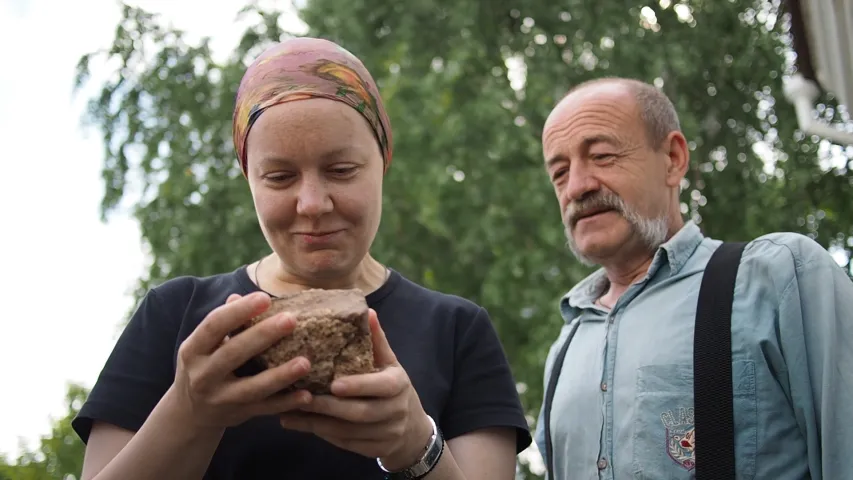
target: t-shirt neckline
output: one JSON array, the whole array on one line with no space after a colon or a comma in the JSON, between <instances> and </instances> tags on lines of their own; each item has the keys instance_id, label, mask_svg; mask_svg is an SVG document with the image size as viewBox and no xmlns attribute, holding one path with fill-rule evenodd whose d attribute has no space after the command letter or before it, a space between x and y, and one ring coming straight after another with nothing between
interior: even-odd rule
<instances>
[{"instance_id":1,"label":"t-shirt neckline","mask_svg":"<svg viewBox=\"0 0 853 480\"><path fill-rule=\"evenodd\" d=\"M401 282L403 278L401 274L392 268L388 267L389 273L388 279L377 289L366 295L366 302L370 305L376 305L393 291ZM234 272L237 280L243 291L242 294L247 295L256 292L263 292L275 298L272 294L258 287L250 277L248 273L248 264L241 266Z\"/></svg>"}]
</instances>

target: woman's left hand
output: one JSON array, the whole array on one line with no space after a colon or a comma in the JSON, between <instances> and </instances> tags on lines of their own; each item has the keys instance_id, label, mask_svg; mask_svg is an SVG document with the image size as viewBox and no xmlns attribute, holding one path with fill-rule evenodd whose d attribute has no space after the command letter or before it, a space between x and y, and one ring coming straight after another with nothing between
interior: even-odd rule
<instances>
[{"instance_id":1,"label":"woman's left hand","mask_svg":"<svg viewBox=\"0 0 853 480\"><path fill-rule=\"evenodd\" d=\"M332 395L314 396L310 405L279 415L283 428L312 433L339 447L369 457L380 458L384 466L391 471L405 469L420 460L432 434L432 427L407 374L397 360L381 328L375 311L370 308L369 319L374 353L375 365L379 371L373 373L349 376L335 380L331 386Z\"/></svg>"}]
</instances>

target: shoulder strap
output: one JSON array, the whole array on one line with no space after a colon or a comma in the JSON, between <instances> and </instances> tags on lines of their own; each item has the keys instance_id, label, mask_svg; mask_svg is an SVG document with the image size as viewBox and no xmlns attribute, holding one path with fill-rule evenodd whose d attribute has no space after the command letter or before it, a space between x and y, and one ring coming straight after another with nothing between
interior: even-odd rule
<instances>
[{"instance_id":1,"label":"shoulder strap","mask_svg":"<svg viewBox=\"0 0 853 480\"><path fill-rule=\"evenodd\" d=\"M543 422L546 452L544 452L544 458L547 470L547 480L555 480L554 471L554 464L553 447L551 433L551 408L558 381L565 359L569 345L579 325L579 321L576 320L554 360L550 374L543 404L544 415Z\"/></svg>"},{"instance_id":2,"label":"shoulder strap","mask_svg":"<svg viewBox=\"0 0 853 480\"><path fill-rule=\"evenodd\" d=\"M697 480L735 479L732 360L731 353L731 319L735 282L745 242L732 243L723 243L712 255L705 269L700 289L695 320L694 343L694 412L696 475Z\"/></svg>"}]
</instances>

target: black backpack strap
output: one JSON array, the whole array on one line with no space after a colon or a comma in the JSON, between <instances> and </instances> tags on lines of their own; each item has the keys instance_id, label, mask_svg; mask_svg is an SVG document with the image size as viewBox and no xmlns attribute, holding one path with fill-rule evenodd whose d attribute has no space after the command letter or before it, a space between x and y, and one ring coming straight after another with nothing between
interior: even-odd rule
<instances>
[{"instance_id":1,"label":"black backpack strap","mask_svg":"<svg viewBox=\"0 0 853 480\"><path fill-rule=\"evenodd\" d=\"M565 359L569 345L580 323L577 319L571 329L553 362L543 403L544 419L543 417L546 451L544 455L547 469L547 480L554 480L554 463L553 448L550 425L551 423L551 409L558 381Z\"/></svg>"},{"instance_id":2,"label":"black backpack strap","mask_svg":"<svg viewBox=\"0 0 853 480\"><path fill-rule=\"evenodd\" d=\"M731 351L731 319L735 282L745 242L723 243L712 255L705 269L698 298L694 337L694 411L696 480L720 480L735 479L732 360Z\"/></svg>"}]
</instances>

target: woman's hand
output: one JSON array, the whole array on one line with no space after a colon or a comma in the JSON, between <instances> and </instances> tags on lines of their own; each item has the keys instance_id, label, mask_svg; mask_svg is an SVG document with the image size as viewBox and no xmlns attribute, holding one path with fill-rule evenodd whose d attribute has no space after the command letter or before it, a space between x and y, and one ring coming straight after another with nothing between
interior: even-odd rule
<instances>
[{"instance_id":1,"label":"woman's hand","mask_svg":"<svg viewBox=\"0 0 853 480\"><path fill-rule=\"evenodd\" d=\"M423 409L418 396L407 374L397 360L379 324L375 311L370 309L369 320L376 367L381 370L374 373L349 376L335 380L331 386L332 395L315 396L311 403L294 411L280 415L281 425L288 429L312 433L341 448L370 457L379 457L386 468L393 471L407 468L420 460L432 434L432 426Z\"/></svg>"},{"instance_id":2,"label":"woman's hand","mask_svg":"<svg viewBox=\"0 0 853 480\"><path fill-rule=\"evenodd\" d=\"M252 318L269 308L271 301L267 295L259 293L242 297L235 294L230 296L225 304L212 311L179 347L176 376L169 393L196 428L222 429L239 424L255 416L277 414L307 405L312 398L308 391L298 391L285 394L279 393L310 371L310 363L302 356L280 366L266 370L254 376L239 378L233 372L253 357L293 331L296 319L282 314L272 316L233 337L227 336Z\"/></svg>"}]
</instances>

